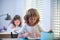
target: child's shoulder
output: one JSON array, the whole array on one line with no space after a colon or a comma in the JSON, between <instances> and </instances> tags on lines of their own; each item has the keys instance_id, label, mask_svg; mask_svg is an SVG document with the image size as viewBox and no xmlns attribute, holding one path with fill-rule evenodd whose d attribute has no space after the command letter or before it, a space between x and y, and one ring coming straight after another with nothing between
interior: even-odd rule
<instances>
[{"instance_id":1,"label":"child's shoulder","mask_svg":"<svg viewBox=\"0 0 60 40\"><path fill-rule=\"evenodd\" d=\"M38 24L34 26L40 27L40 25Z\"/></svg>"},{"instance_id":2,"label":"child's shoulder","mask_svg":"<svg viewBox=\"0 0 60 40\"><path fill-rule=\"evenodd\" d=\"M25 23L21 26L27 26L27 24Z\"/></svg>"}]
</instances>

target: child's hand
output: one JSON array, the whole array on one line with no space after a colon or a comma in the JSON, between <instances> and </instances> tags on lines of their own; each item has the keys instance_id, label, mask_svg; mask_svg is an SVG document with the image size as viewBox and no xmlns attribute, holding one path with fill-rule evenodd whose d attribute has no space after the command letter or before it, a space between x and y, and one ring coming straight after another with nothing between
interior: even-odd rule
<instances>
[{"instance_id":1,"label":"child's hand","mask_svg":"<svg viewBox=\"0 0 60 40\"><path fill-rule=\"evenodd\" d=\"M28 37L33 37L33 34L29 32L28 33Z\"/></svg>"},{"instance_id":2,"label":"child's hand","mask_svg":"<svg viewBox=\"0 0 60 40\"><path fill-rule=\"evenodd\" d=\"M32 33L28 33L28 36L32 36Z\"/></svg>"},{"instance_id":3,"label":"child's hand","mask_svg":"<svg viewBox=\"0 0 60 40\"><path fill-rule=\"evenodd\" d=\"M27 32L22 35L25 37L31 37L32 35L32 33L28 32Z\"/></svg>"},{"instance_id":4,"label":"child's hand","mask_svg":"<svg viewBox=\"0 0 60 40\"><path fill-rule=\"evenodd\" d=\"M37 36L35 37L40 37L40 33L38 32L37 31L35 35Z\"/></svg>"},{"instance_id":5,"label":"child's hand","mask_svg":"<svg viewBox=\"0 0 60 40\"><path fill-rule=\"evenodd\" d=\"M23 36L22 35L18 35L17 39L18 38L23 38Z\"/></svg>"},{"instance_id":6,"label":"child's hand","mask_svg":"<svg viewBox=\"0 0 60 40\"><path fill-rule=\"evenodd\" d=\"M28 37L28 33L23 33L24 38L25 37Z\"/></svg>"}]
</instances>

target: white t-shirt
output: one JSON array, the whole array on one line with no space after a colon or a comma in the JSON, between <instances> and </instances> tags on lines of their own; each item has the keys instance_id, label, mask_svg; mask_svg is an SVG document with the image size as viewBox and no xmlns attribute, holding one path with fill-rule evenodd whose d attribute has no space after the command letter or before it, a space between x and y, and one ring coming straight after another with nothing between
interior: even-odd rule
<instances>
[{"instance_id":1,"label":"white t-shirt","mask_svg":"<svg viewBox=\"0 0 60 40\"><path fill-rule=\"evenodd\" d=\"M22 28L20 32L21 35L21 33L25 33L29 32L33 34L33 36L32 34L31 38L35 38L36 36L35 37L34 32L35 34L38 30L39 34L42 30L40 26L38 25L33 26L35 27L28 26L30 25L25 24Z\"/></svg>"},{"instance_id":2,"label":"white t-shirt","mask_svg":"<svg viewBox=\"0 0 60 40\"><path fill-rule=\"evenodd\" d=\"M12 32L14 34L20 33L22 27L19 27L18 25L18 31L15 31L12 24L8 26L7 31L8 32Z\"/></svg>"}]
</instances>

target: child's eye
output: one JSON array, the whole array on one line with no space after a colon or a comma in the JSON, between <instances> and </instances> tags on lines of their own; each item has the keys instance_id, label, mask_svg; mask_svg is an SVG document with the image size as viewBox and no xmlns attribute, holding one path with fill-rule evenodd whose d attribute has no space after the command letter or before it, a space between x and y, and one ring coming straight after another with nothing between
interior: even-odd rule
<instances>
[{"instance_id":1,"label":"child's eye","mask_svg":"<svg viewBox=\"0 0 60 40\"><path fill-rule=\"evenodd\" d=\"M35 18L34 19L35 21Z\"/></svg>"},{"instance_id":2,"label":"child's eye","mask_svg":"<svg viewBox=\"0 0 60 40\"><path fill-rule=\"evenodd\" d=\"M30 20L33 20L31 17Z\"/></svg>"}]
</instances>

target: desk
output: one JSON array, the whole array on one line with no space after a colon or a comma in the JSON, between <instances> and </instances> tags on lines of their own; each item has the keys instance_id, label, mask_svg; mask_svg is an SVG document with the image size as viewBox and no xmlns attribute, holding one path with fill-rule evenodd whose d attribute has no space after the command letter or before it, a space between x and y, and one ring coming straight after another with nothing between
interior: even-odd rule
<instances>
[{"instance_id":1,"label":"desk","mask_svg":"<svg viewBox=\"0 0 60 40\"><path fill-rule=\"evenodd\" d=\"M11 32L10 32L4 31L6 32L0 32L0 38L17 38L18 34L11 34Z\"/></svg>"},{"instance_id":2,"label":"desk","mask_svg":"<svg viewBox=\"0 0 60 40\"><path fill-rule=\"evenodd\" d=\"M6 32L1 32L0 34L0 38L11 38L11 34L12 33L8 32L4 31Z\"/></svg>"},{"instance_id":3,"label":"desk","mask_svg":"<svg viewBox=\"0 0 60 40\"><path fill-rule=\"evenodd\" d=\"M9 34L0 34L0 38L11 38L11 35Z\"/></svg>"}]
</instances>

